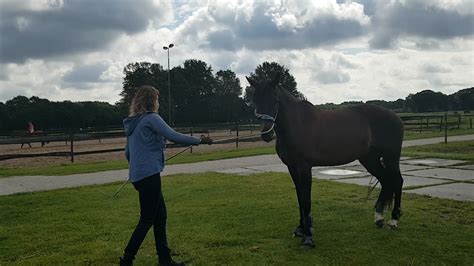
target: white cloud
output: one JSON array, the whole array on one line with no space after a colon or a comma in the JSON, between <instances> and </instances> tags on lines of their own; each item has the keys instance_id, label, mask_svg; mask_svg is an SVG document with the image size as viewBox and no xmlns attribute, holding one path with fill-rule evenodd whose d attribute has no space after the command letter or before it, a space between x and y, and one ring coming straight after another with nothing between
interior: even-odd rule
<instances>
[{"instance_id":1,"label":"white cloud","mask_svg":"<svg viewBox=\"0 0 474 266\"><path fill-rule=\"evenodd\" d=\"M210 2L208 6L199 8L188 17L176 30L177 38L183 42L193 40L199 42L203 48L226 50L238 50L244 47L253 50L294 49L313 47L335 43L339 41L356 37L364 34L364 28L369 24L370 20L363 12L363 6L357 3L338 4L334 1L299 1L293 5L282 1L269 2L251 1L238 3L232 2L217 1Z\"/></svg>"},{"instance_id":2,"label":"white cloud","mask_svg":"<svg viewBox=\"0 0 474 266\"><path fill-rule=\"evenodd\" d=\"M472 2L459 0L447 1L400 0L382 1L369 0L341 1L330 0L322 1L303 0L299 1L191 1L143 0L143 4L119 0L121 5L110 7L110 1L93 1L102 8L96 9L91 18L84 16L90 9L79 3L76 10L67 9L67 1L0 1L0 34L0 101L5 101L17 95L37 96L55 100L100 100L115 103L122 88L123 68L128 63L143 61L157 62L166 68L167 54L161 47L170 43L176 44L170 51L171 67L181 64L187 59L200 59L211 65L215 71L230 68L241 80L242 87L247 84L244 77L265 61L274 61L286 66L295 77L300 90L315 104L330 102L379 99L394 100L423 89L432 89L448 93L474 85L474 46L472 22L473 17ZM71 16L58 15L66 10ZM6 44L4 36L11 36ZM55 14L47 19L41 16Z\"/></svg>"},{"instance_id":3,"label":"white cloud","mask_svg":"<svg viewBox=\"0 0 474 266\"><path fill-rule=\"evenodd\" d=\"M63 56L106 49L108 45L124 34L131 35L144 31L151 24L158 26L164 21L171 19L170 12L170 5L165 1L159 5L149 0L133 1L117 1L113 2L107 1L81 0L83 1L14 1L0 2L0 35L2 36L0 62L13 63L19 63L31 58L36 59L46 59L50 57Z\"/></svg>"},{"instance_id":4,"label":"white cloud","mask_svg":"<svg viewBox=\"0 0 474 266\"><path fill-rule=\"evenodd\" d=\"M389 49L396 48L398 44L399 38L409 36L417 36L423 38L428 38L442 40L458 37L467 38L471 38L474 33L474 12L471 0L463 1L451 1L439 0L435 1L415 0L394 0L383 2L377 2L376 11L372 19L373 37L370 42L371 48L382 49ZM430 48L437 43L431 42ZM422 44L419 48L423 48Z\"/></svg>"}]
</instances>

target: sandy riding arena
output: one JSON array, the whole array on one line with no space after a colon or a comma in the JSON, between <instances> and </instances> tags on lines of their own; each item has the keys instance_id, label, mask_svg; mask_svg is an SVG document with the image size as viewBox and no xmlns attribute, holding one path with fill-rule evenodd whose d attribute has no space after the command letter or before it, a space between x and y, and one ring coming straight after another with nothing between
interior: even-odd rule
<instances>
[{"instance_id":1,"label":"sandy riding arena","mask_svg":"<svg viewBox=\"0 0 474 266\"><path fill-rule=\"evenodd\" d=\"M22 149L20 144L4 145L0 145L0 155L13 154L23 154L59 152L70 152L70 143L62 142L53 142L46 144L43 148L40 143L31 143L32 147L24 145ZM0 161L0 167L16 168L17 167L40 167L66 164L70 164L70 157L66 156L45 156L43 157L23 158ZM114 149L124 148L126 141L125 137L121 138L105 139L98 140L74 141L74 152ZM108 161L121 160L125 159L123 150L118 152L111 152L94 154L78 155L74 155L74 163L88 163ZM229 150L236 149L236 142L223 144L193 146L193 152L199 153L208 152L219 150ZM223 131L209 133L209 136L216 141L223 139L227 139L235 137L235 132ZM252 142L241 142L239 144L239 148L261 147L266 146L273 146L275 142L266 143L262 141ZM185 149L183 148L171 148L166 150L166 154L170 156ZM241 136L246 136L251 134L251 131L238 133ZM252 133L257 133L254 130ZM188 154L190 151L186 151Z\"/></svg>"}]
</instances>

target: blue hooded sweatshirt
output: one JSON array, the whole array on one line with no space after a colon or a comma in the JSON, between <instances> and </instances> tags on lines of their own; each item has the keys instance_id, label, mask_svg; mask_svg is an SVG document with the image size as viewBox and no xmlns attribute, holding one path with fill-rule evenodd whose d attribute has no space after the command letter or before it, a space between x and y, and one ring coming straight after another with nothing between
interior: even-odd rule
<instances>
[{"instance_id":1,"label":"blue hooded sweatshirt","mask_svg":"<svg viewBox=\"0 0 474 266\"><path fill-rule=\"evenodd\" d=\"M184 135L175 131L167 125L165 121L156 113L152 112L148 112L144 114L132 117L128 117L123 120L124 130L127 137L127 143L125 149L125 154L129 164L129 182L136 182L152 175L162 172L164 168L164 160L165 138L176 143L195 145L200 144L200 139L195 137Z\"/></svg>"}]
</instances>

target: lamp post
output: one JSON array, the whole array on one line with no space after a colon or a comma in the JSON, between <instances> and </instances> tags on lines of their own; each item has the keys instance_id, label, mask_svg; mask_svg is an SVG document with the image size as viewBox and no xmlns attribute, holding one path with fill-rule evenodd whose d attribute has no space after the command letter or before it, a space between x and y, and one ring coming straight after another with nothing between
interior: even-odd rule
<instances>
[{"instance_id":1,"label":"lamp post","mask_svg":"<svg viewBox=\"0 0 474 266\"><path fill-rule=\"evenodd\" d=\"M173 125L171 113L171 107L172 109L171 100L170 82L170 65L169 52L172 47L174 47L174 43L173 45L172 43L167 46L164 46L163 49L167 51L168 59L168 90L169 110L169 122L172 126Z\"/></svg>"}]
</instances>

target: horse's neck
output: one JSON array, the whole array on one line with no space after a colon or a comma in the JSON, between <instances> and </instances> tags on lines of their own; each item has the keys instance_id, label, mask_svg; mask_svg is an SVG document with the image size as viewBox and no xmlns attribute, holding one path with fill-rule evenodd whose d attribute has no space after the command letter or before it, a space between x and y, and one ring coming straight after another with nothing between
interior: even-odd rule
<instances>
[{"instance_id":1,"label":"horse's neck","mask_svg":"<svg viewBox=\"0 0 474 266\"><path fill-rule=\"evenodd\" d=\"M280 89L279 104L278 115L276 123L278 130L276 131L280 131L280 133L286 128L288 128L290 121L290 117L294 117L295 114L293 114L297 109L297 105L302 103L300 100L295 97L289 92L283 89Z\"/></svg>"},{"instance_id":2,"label":"horse's neck","mask_svg":"<svg viewBox=\"0 0 474 266\"><path fill-rule=\"evenodd\" d=\"M302 101L298 99L289 92L287 90L280 88L279 104L281 109L288 109L283 111L291 110L291 108L292 106L301 102Z\"/></svg>"}]
</instances>

